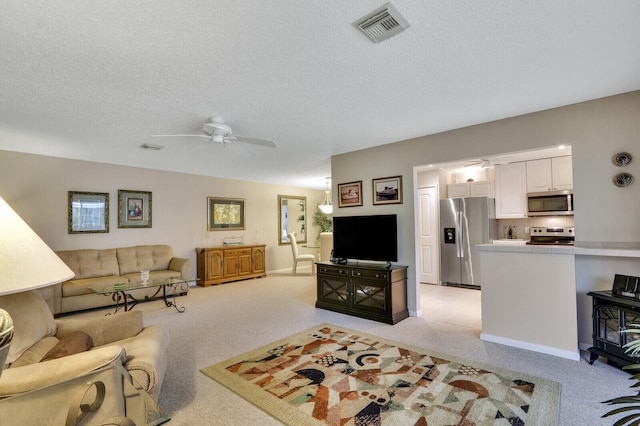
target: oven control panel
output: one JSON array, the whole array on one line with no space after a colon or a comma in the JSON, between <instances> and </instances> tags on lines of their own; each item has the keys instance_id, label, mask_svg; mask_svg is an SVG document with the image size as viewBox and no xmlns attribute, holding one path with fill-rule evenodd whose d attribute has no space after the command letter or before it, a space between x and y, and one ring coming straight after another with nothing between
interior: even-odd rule
<instances>
[{"instance_id":1,"label":"oven control panel","mask_svg":"<svg viewBox=\"0 0 640 426\"><path fill-rule=\"evenodd\" d=\"M535 236L554 237L575 237L575 227L530 227L530 234L533 238Z\"/></svg>"}]
</instances>

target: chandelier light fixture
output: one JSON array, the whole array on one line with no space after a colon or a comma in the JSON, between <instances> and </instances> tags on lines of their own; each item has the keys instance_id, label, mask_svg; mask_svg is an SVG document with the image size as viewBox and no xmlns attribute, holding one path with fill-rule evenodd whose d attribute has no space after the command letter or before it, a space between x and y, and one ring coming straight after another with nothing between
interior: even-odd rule
<instances>
[{"instance_id":1,"label":"chandelier light fixture","mask_svg":"<svg viewBox=\"0 0 640 426\"><path fill-rule=\"evenodd\" d=\"M331 214L332 212L333 207L330 198L329 193L330 195L329 184L329 178L327 178L326 181L327 190L325 192L325 197L323 201L318 207L324 214Z\"/></svg>"}]
</instances>

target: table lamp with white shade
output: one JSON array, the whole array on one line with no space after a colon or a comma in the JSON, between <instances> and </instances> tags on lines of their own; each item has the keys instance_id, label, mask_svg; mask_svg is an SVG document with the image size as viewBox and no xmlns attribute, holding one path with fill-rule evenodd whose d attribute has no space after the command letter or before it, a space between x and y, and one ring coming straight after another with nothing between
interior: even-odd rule
<instances>
[{"instance_id":1,"label":"table lamp with white shade","mask_svg":"<svg viewBox=\"0 0 640 426\"><path fill-rule=\"evenodd\" d=\"M6 295L41 288L71 279L75 274L55 253L22 219L0 196L0 295ZM13 334L13 325L10 315L0 307L0 375L6 359Z\"/></svg>"}]
</instances>

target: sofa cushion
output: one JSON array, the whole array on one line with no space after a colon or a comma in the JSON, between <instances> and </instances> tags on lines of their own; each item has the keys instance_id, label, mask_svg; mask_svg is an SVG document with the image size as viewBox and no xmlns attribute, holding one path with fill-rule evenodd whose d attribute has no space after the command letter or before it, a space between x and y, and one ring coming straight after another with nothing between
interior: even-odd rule
<instances>
[{"instance_id":1,"label":"sofa cushion","mask_svg":"<svg viewBox=\"0 0 640 426\"><path fill-rule=\"evenodd\" d=\"M117 260L119 267L119 274L122 275L145 270L155 271L156 270L165 270L169 269L169 264L173 256L173 252L171 246L167 245L142 245L133 247L117 248Z\"/></svg>"},{"instance_id":2,"label":"sofa cushion","mask_svg":"<svg viewBox=\"0 0 640 426\"><path fill-rule=\"evenodd\" d=\"M32 291L0 296L0 307L9 313L12 319L14 326L14 334L6 361L7 364L11 364L33 345L45 337L54 335L56 331L56 324L52 313L42 296L36 289Z\"/></svg>"},{"instance_id":3,"label":"sofa cushion","mask_svg":"<svg viewBox=\"0 0 640 426\"><path fill-rule=\"evenodd\" d=\"M81 250L58 251L56 253L75 274L75 279L79 279L106 276L115 275L119 275L119 271L118 262L116 256L116 249L103 249L99 250L93 249L85 249Z\"/></svg>"},{"instance_id":4,"label":"sofa cushion","mask_svg":"<svg viewBox=\"0 0 640 426\"><path fill-rule=\"evenodd\" d=\"M59 358L87 351L93 347L91 336L82 331L76 331L67 335L58 342L55 347L50 350L43 358L41 362Z\"/></svg>"}]
</instances>

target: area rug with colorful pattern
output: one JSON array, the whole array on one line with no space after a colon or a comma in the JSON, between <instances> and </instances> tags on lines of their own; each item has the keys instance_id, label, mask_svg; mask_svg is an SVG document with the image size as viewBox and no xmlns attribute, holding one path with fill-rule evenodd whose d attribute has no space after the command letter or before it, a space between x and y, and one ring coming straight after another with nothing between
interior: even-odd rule
<instances>
[{"instance_id":1,"label":"area rug with colorful pattern","mask_svg":"<svg viewBox=\"0 0 640 426\"><path fill-rule=\"evenodd\" d=\"M407 425L556 425L558 421L560 392L560 383L475 362L393 341L331 324L322 324L313 328L201 370L206 375L222 384L286 424L293 425L334 425L338 426Z\"/></svg>"}]
</instances>

